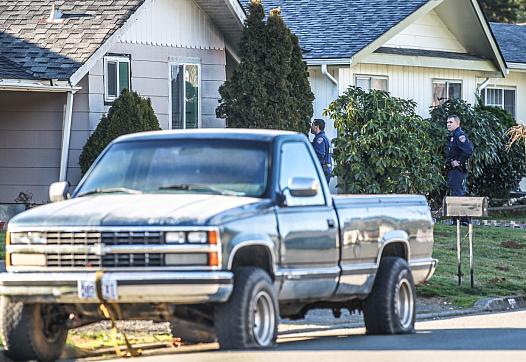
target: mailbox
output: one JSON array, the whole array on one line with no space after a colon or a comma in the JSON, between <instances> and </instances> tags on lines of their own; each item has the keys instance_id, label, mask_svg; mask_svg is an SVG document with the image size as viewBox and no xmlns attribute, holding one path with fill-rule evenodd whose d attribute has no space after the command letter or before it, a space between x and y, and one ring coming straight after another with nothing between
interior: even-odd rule
<instances>
[{"instance_id":1,"label":"mailbox","mask_svg":"<svg viewBox=\"0 0 526 362\"><path fill-rule=\"evenodd\" d=\"M443 207L443 215L450 217L483 217L488 216L488 201L486 197L445 197Z\"/></svg>"}]
</instances>

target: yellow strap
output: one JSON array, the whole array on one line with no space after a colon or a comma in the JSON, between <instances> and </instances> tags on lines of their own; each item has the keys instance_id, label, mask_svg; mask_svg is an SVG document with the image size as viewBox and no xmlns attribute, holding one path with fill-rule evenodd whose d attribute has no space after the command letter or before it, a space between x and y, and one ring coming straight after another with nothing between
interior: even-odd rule
<instances>
[{"instance_id":1,"label":"yellow strap","mask_svg":"<svg viewBox=\"0 0 526 362\"><path fill-rule=\"evenodd\" d=\"M108 303L104 298L102 292L102 283L103 271L96 271L96 292L100 303L99 308L105 318L110 319L112 331L111 336L112 341L117 356L124 357L136 357L142 355L142 350L133 347L129 341L125 333L117 327L116 320L118 319L122 319L122 312L119 305L116 303ZM120 348L117 339L117 334L119 333L123 336L126 346L126 352L123 352Z\"/></svg>"}]
</instances>

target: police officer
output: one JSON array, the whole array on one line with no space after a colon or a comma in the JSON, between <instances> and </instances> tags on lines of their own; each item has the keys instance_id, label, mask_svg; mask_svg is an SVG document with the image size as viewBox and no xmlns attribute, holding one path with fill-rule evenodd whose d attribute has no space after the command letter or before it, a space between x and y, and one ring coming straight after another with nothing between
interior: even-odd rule
<instances>
[{"instance_id":1,"label":"police officer","mask_svg":"<svg viewBox=\"0 0 526 362\"><path fill-rule=\"evenodd\" d=\"M447 128L449 132L446 150L446 158L448 173L448 187L450 196L465 196L466 190L467 162L473 152L473 146L467 136L460 127L460 118L456 115L450 115L447 120Z\"/></svg>"},{"instance_id":2,"label":"police officer","mask_svg":"<svg viewBox=\"0 0 526 362\"><path fill-rule=\"evenodd\" d=\"M325 123L323 119L314 119L311 125L311 133L315 135L315 136L312 142L312 145L320 162L322 166L323 171L328 184L332 175L332 149L330 141L326 135L324 131L325 127Z\"/></svg>"}]
</instances>

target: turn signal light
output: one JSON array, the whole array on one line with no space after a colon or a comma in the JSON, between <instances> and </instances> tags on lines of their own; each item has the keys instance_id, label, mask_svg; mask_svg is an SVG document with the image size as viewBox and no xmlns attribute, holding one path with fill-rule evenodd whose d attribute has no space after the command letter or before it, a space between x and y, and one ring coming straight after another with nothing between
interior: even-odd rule
<instances>
[{"instance_id":1,"label":"turn signal light","mask_svg":"<svg viewBox=\"0 0 526 362\"><path fill-rule=\"evenodd\" d=\"M6 267L12 266L11 265L11 258L10 253L6 252L5 257L5 263ZM5 244L6 246L10 245L11 241L10 240L10 233L8 230L5 235Z\"/></svg>"},{"instance_id":2,"label":"turn signal light","mask_svg":"<svg viewBox=\"0 0 526 362\"><path fill-rule=\"evenodd\" d=\"M218 244L218 233L216 230L212 230L208 232L208 240L209 244L216 245Z\"/></svg>"},{"instance_id":3,"label":"turn signal light","mask_svg":"<svg viewBox=\"0 0 526 362\"><path fill-rule=\"evenodd\" d=\"M209 254L209 266L216 267L220 266L219 265L219 260L218 253L216 252L212 252L210 253Z\"/></svg>"}]
</instances>

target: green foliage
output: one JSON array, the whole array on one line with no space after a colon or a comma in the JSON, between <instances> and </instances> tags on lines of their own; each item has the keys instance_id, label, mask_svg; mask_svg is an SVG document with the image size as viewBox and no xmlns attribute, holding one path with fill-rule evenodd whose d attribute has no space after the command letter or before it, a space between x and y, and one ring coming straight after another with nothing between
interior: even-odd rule
<instances>
[{"instance_id":1,"label":"green foliage","mask_svg":"<svg viewBox=\"0 0 526 362\"><path fill-rule=\"evenodd\" d=\"M231 79L226 81L219 89L221 97L220 104L216 110L216 116L226 119L228 127L239 128L261 128L282 129L303 132L308 131L313 111L313 104L314 96L310 88L307 71L307 65L303 60L297 37L290 32L277 10L272 11L266 23L264 21L264 10L260 0L252 0L240 44L240 63L235 70Z\"/></svg>"},{"instance_id":2,"label":"green foliage","mask_svg":"<svg viewBox=\"0 0 526 362\"><path fill-rule=\"evenodd\" d=\"M514 145L509 152L505 148L507 141L506 130L516 123L508 112L492 107L478 106L474 107L462 100L452 99L431 111L431 116L435 126L446 130L446 120L448 115L455 114L461 118L461 127L467 134L474 146L474 152L470 164L470 173L468 179L468 191L470 195L485 196L493 198L508 198L510 192L517 187L522 177L526 175L524 163L524 152L520 145ZM447 135L442 138L437 138L434 140L442 143L437 146L440 154L444 155L444 149L447 142Z\"/></svg>"},{"instance_id":3,"label":"green foliage","mask_svg":"<svg viewBox=\"0 0 526 362\"><path fill-rule=\"evenodd\" d=\"M79 160L82 174L84 174L102 151L112 140L122 135L138 132L147 131L160 130L159 124L152 107L150 99L145 99L141 97L135 92L131 92L125 89L121 94L114 102L107 115L103 115L97 127L93 133L88 139L80 155Z\"/></svg>"},{"instance_id":4,"label":"green foliage","mask_svg":"<svg viewBox=\"0 0 526 362\"><path fill-rule=\"evenodd\" d=\"M515 23L525 19L526 4L526 0L480 0L481 5L484 12L490 21L500 22L507 23Z\"/></svg>"},{"instance_id":5,"label":"green foliage","mask_svg":"<svg viewBox=\"0 0 526 362\"><path fill-rule=\"evenodd\" d=\"M428 193L445 183L439 167L443 164L442 155L437 153L436 145L430 135L437 131L429 120L424 120L415 112L416 102L393 97L387 92L375 90L368 92L356 87L350 87L345 93L329 105L325 113L334 120L338 135L333 141L335 148L334 158L336 166L334 172L338 177L338 188L345 193Z\"/></svg>"}]
</instances>

